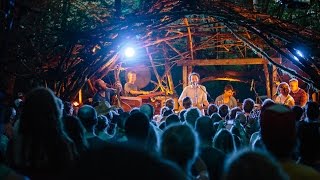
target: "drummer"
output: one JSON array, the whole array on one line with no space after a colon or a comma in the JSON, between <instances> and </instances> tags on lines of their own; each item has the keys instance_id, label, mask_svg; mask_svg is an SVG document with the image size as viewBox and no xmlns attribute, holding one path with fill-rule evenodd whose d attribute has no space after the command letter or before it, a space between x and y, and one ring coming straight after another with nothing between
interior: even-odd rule
<instances>
[{"instance_id":1,"label":"drummer","mask_svg":"<svg viewBox=\"0 0 320 180\"><path fill-rule=\"evenodd\" d=\"M127 73L128 81L125 83L124 88L124 92L125 96L128 96L132 97L140 95L145 95L150 94L150 91L144 91L139 89L138 86L134 83L136 83L137 73L134 71L130 71Z\"/></svg>"}]
</instances>

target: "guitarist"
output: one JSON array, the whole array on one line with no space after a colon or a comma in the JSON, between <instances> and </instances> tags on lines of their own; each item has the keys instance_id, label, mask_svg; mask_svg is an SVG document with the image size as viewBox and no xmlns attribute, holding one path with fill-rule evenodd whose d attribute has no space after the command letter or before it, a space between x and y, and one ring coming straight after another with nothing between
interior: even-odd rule
<instances>
[{"instance_id":1,"label":"guitarist","mask_svg":"<svg viewBox=\"0 0 320 180\"><path fill-rule=\"evenodd\" d=\"M109 88L105 82L101 79L97 79L94 83L94 86L97 91L94 95L93 98L93 106L97 105L100 102L105 102L110 108L111 104L111 98L117 94L117 89L120 91L122 90L122 86L121 83L116 83L117 88L118 89Z\"/></svg>"},{"instance_id":2,"label":"guitarist","mask_svg":"<svg viewBox=\"0 0 320 180\"><path fill-rule=\"evenodd\" d=\"M129 71L127 74L128 79L128 83L127 81L124 87L125 96L134 97L140 95L145 95L150 94L150 91L145 91L139 90L137 85L135 84L136 80L136 76L137 76L136 72L132 71Z\"/></svg>"},{"instance_id":3,"label":"guitarist","mask_svg":"<svg viewBox=\"0 0 320 180\"><path fill-rule=\"evenodd\" d=\"M200 76L198 73L192 72L189 76L188 78L189 82L190 85L186 86L183 90L178 100L180 107L184 106L183 105L183 99L188 96L191 98L193 107L198 107L202 112L204 116L204 109L206 109L208 107L209 103L207 99L207 95L206 88L205 86L199 85Z\"/></svg>"}]
</instances>

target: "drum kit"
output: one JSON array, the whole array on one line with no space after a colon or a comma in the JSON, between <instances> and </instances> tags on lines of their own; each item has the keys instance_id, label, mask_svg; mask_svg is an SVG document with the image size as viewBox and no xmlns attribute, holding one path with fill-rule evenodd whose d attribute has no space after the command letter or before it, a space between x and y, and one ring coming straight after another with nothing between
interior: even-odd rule
<instances>
[{"instance_id":1,"label":"drum kit","mask_svg":"<svg viewBox=\"0 0 320 180\"><path fill-rule=\"evenodd\" d=\"M161 108L164 104L167 99L172 97L170 96L165 94L165 92L160 91L158 92L153 92L149 94L145 95L140 95L136 97L132 97L122 96L120 97L121 103L122 101L125 106L121 106L124 110L125 111L129 111L134 107L139 107L143 104L145 103L149 103L153 105L155 109L155 113L159 113ZM131 70L136 72L137 76L135 83L138 87L140 89L144 88L150 83L151 79L151 74L148 67L142 66L141 67L129 68L126 69L125 78L126 76L126 81L128 81L127 77L127 73L131 71Z\"/></svg>"}]
</instances>

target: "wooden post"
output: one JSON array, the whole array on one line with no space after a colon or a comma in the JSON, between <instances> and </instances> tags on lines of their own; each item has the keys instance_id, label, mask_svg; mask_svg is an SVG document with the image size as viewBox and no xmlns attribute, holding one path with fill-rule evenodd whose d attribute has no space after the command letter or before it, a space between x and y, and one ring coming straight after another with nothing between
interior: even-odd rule
<instances>
[{"instance_id":1,"label":"wooden post","mask_svg":"<svg viewBox=\"0 0 320 180\"><path fill-rule=\"evenodd\" d=\"M148 47L146 47L146 51L148 56L154 72L158 82L158 84L162 92L166 91L165 90L163 86L162 81L158 73L156 68L152 57L148 50Z\"/></svg>"},{"instance_id":2,"label":"wooden post","mask_svg":"<svg viewBox=\"0 0 320 180\"><path fill-rule=\"evenodd\" d=\"M263 66L264 71L266 80L265 84L266 82L266 86L267 96L269 98L271 98L271 94L270 81L270 76L268 68L268 64L266 63L264 63Z\"/></svg>"},{"instance_id":3,"label":"wooden post","mask_svg":"<svg viewBox=\"0 0 320 180\"><path fill-rule=\"evenodd\" d=\"M277 88L279 81L277 70L276 66L274 64L272 67L272 94L271 98L274 99L275 99L277 92ZM281 58L280 57L278 63L281 64L282 60L281 62Z\"/></svg>"},{"instance_id":4,"label":"wooden post","mask_svg":"<svg viewBox=\"0 0 320 180\"><path fill-rule=\"evenodd\" d=\"M166 56L165 61L165 70L166 74L165 75L167 78L169 90L170 91L166 93L173 94L175 93L174 85L170 69L168 58Z\"/></svg>"},{"instance_id":5,"label":"wooden post","mask_svg":"<svg viewBox=\"0 0 320 180\"><path fill-rule=\"evenodd\" d=\"M187 28L188 36L188 42L189 48L188 48L190 52L191 60L195 60L194 59L193 44L191 30L189 25L188 20L187 18L184 18L184 22ZM183 88L187 86L188 84L188 76L192 71L192 66L183 66ZM186 61L188 61L187 59Z\"/></svg>"},{"instance_id":6,"label":"wooden post","mask_svg":"<svg viewBox=\"0 0 320 180\"><path fill-rule=\"evenodd\" d=\"M194 60L193 49L193 44L191 30L189 26L188 19L186 18L184 18L184 22L187 27L188 37L189 49L191 57L191 60Z\"/></svg>"},{"instance_id":7,"label":"wooden post","mask_svg":"<svg viewBox=\"0 0 320 180\"><path fill-rule=\"evenodd\" d=\"M78 94L79 104L82 104L82 91L81 87Z\"/></svg>"},{"instance_id":8,"label":"wooden post","mask_svg":"<svg viewBox=\"0 0 320 180\"><path fill-rule=\"evenodd\" d=\"M188 73L187 66L183 66L182 69L183 73L182 71L182 77L183 83L182 81L183 85L183 88L185 88L188 84L187 85L188 81Z\"/></svg>"}]
</instances>

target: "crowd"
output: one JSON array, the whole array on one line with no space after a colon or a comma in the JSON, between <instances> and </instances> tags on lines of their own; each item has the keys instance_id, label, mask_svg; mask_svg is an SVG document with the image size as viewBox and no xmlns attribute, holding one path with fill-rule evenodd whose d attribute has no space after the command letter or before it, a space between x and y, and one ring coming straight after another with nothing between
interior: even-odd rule
<instances>
[{"instance_id":1,"label":"crowd","mask_svg":"<svg viewBox=\"0 0 320 180\"><path fill-rule=\"evenodd\" d=\"M241 106L230 107L223 103L206 105L206 109L199 108L193 101L195 97L191 98L187 95L181 99L182 110L178 112L173 109L175 105L173 99L168 99L159 114L154 114L154 107L147 103L125 112L121 107L104 111L97 111L94 103L81 105L78 109L74 109L72 103L61 100L49 88L37 87L11 104L1 105L0 138L0 179L102 179L106 178L113 179L135 178L144 179L192 179L209 180L256 179L280 180L291 179L320 179L320 135L319 104L311 101L302 106L298 105L286 104L286 97L280 97L276 100L268 99L264 100L260 108L256 108L253 100L248 98L243 101ZM282 87L281 94L288 95L286 84Z\"/></svg>"}]
</instances>

